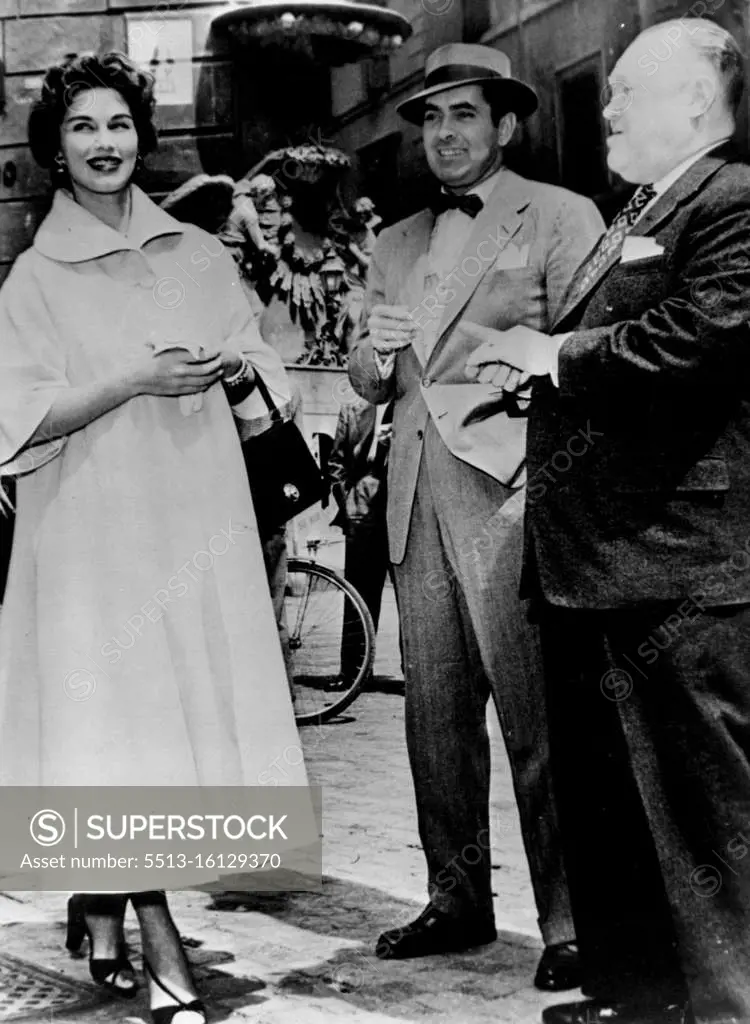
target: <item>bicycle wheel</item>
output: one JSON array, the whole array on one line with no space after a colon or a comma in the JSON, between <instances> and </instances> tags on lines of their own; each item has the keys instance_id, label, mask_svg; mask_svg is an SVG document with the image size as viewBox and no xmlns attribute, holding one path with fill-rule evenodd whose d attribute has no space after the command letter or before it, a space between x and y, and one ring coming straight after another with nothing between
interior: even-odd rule
<instances>
[{"instance_id":1,"label":"bicycle wheel","mask_svg":"<svg viewBox=\"0 0 750 1024\"><path fill-rule=\"evenodd\" d=\"M328 567L307 559L290 558L289 562L284 607L288 637L288 667L294 699L295 718L298 724L319 724L337 715L355 700L372 669L375 650L375 632L371 616L361 596L352 585Z\"/></svg>"}]
</instances>

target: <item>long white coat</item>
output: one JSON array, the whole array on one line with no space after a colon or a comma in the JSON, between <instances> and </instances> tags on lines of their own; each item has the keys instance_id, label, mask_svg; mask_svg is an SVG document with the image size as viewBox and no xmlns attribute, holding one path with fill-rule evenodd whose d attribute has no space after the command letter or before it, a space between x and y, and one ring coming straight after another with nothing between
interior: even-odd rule
<instances>
[{"instance_id":1,"label":"long white coat","mask_svg":"<svg viewBox=\"0 0 750 1024\"><path fill-rule=\"evenodd\" d=\"M237 430L221 385L214 385L194 412L176 398L141 395L70 435L60 455L18 479L16 535L6 596L0 619L0 785L256 785L274 781L304 785L306 781ZM88 213L60 191L30 250L20 256L0 293L0 465L11 463L42 421L58 391L107 378L147 346L168 341L246 351L280 404L290 396L280 357L261 340L229 255L212 235L175 221L134 187L132 217L127 239ZM260 414L264 408L258 396L247 402L246 416Z\"/></svg>"}]
</instances>

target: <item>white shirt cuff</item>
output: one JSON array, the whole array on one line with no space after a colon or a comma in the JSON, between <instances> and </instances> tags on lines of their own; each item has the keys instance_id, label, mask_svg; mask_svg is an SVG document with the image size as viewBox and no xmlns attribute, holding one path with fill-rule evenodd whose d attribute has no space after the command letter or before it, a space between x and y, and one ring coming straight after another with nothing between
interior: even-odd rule
<instances>
[{"instance_id":1,"label":"white shirt cuff","mask_svg":"<svg viewBox=\"0 0 750 1024\"><path fill-rule=\"evenodd\" d=\"M571 331L565 334L553 336L558 345L558 359L550 372L550 376L553 384L556 388L559 388L559 351L563 344L571 337L574 332Z\"/></svg>"}]
</instances>

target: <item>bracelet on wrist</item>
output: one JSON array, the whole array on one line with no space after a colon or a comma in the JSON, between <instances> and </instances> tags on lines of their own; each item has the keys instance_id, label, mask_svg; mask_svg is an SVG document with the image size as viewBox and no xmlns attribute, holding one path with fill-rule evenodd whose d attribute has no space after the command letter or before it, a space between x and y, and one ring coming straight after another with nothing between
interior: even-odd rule
<instances>
[{"instance_id":1,"label":"bracelet on wrist","mask_svg":"<svg viewBox=\"0 0 750 1024\"><path fill-rule=\"evenodd\" d=\"M246 377L246 373L249 367L249 362L246 356L242 355L240 357L241 361L240 368L232 375L223 377L223 383L229 386L239 383Z\"/></svg>"},{"instance_id":2,"label":"bracelet on wrist","mask_svg":"<svg viewBox=\"0 0 750 1024\"><path fill-rule=\"evenodd\" d=\"M246 356L242 356L242 365L239 371L231 376L222 380L230 404L235 405L245 400L253 390L256 384L255 372Z\"/></svg>"}]
</instances>

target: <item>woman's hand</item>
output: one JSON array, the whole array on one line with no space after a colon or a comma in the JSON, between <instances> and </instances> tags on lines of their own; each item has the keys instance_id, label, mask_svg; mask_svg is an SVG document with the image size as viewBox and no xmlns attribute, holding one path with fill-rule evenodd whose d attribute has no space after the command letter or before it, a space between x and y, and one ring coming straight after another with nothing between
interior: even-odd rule
<instances>
[{"instance_id":1,"label":"woman's hand","mask_svg":"<svg viewBox=\"0 0 750 1024\"><path fill-rule=\"evenodd\" d=\"M127 371L127 382L134 390L134 395L147 394L162 396L176 396L193 394L205 391L220 380L227 372L226 357L234 353L213 353L196 360L186 349L172 349L156 355L152 354L146 355Z\"/></svg>"},{"instance_id":2,"label":"woman's hand","mask_svg":"<svg viewBox=\"0 0 750 1024\"><path fill-rule=\"evenodd\" d=\"M45 417L30 440L30 444L36 444L71 434L141 394L175 397L199 395L221 379L227 370L240 362L240 358L229 352L213 352L196 359L190 351L176 345L157 353L144 349L126 369L115 376L80 387L62 388ZM200 409L201 398L183 398L180 404L185 415Z\"/></svg>"}]
</instances>

